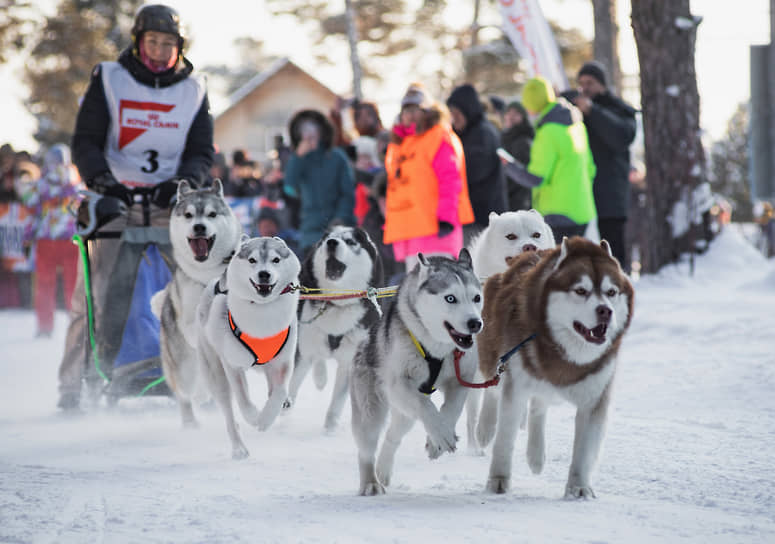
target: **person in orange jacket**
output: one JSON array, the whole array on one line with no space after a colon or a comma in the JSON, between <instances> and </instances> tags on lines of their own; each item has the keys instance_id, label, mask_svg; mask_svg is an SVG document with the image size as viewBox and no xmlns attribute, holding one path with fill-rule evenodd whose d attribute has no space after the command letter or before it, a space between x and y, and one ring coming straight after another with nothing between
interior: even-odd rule
<instances>
[{"instance_id":1,"label":"person in orange jacket","mask_svg":"<svg viewBox=\"0 0 775 544\"><path fill-rule=\"evenodd\" d=\"M449 125L449 115L445 107L434 100L422 84L412 83L402 99L400 116L392 131L392 140L388 147L385 160L388 182L386 200L384 243L393 245L396 260L405 263L407 270L411 270L417 262L417 254L450 256L455 259L463 245L463 225L473 223L474 215L469 198L462 144Z\"/></svg>"}]
</instances>

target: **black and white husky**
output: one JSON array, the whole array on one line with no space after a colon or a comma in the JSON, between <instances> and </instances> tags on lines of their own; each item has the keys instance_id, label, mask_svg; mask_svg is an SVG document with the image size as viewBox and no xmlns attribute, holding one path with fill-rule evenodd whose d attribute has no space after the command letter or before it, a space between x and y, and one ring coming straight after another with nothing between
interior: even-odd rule
<instances>
[{"instance_id":1,"label":"black and white husky","mask_svg":"<svg viewBox=\"0 0 775 544\"><path fill-rule=\"evenodd\" d=\"M203 291L197 311L199 327L198 352L204 374L211 392L225 416L228 434L232 445L232 458L240 459L250 455L239 436L232 407L232 392L246 421L262 431L267 429L276 419L288 394L288 385L293 367L297 343L297 318L298 292L292 287L299 282L300 262L282 239L265 237L248 239L245 237L222 277L211 281ZM260 413L249 398L245 374L250 369L263 370L268 383L268 398Z\"/></svg>"},{"instance_id":2,"label":"black and white husky","mask_svg":"<svg viewBox=\"0 0 775 544\"><path fill-rule=\"evenodd\" d=\"M347 396L351 365L358 346L367 336L369 328L379 319L379 311L375 302L365 299L349 299L325 301L301 300L299 307L299 332L298 355L290 386L288 406L292 404L309 369L315 365L315 384L322 389L326 382L326 359L334 359L338 363L335 383L330 404L325 417L325 428L330 431L336 428L340 414ZM381 287L383 282L382 264L376 247L365 231L359 228L338 226L322 237L302 267L301 282L304 286L331 292L345 293L350 290L366 290L371 287Z\"/></svg>"},{"instance_id":3,"label":"black and white husky","mask_svg":"<svg viewBox=\"0 0 775 544\"><path fill-rule=\"evenodd\" d=\"M395 302L388 309L385 316L370 332L368 340L361 344L353 365L351 381L352 428L358 450L361 495L380 495L390 483L396 451L402 438L419 418L427 433L426 451L432 460L443 453L455 451L458 438L455 433L455 426L464 405L467 390L461 385L456 376L454 361L458 357L462 379L469 381L473 378L478 361L473 335L481 331L482 288L473 270L470 254L463 248L457 261L448 258L419 256L419 262L401 283ZM444 393L444 402L439 410L430 397L437 389ZM378 444L389 413L390 423L377 460Z\"/></svg>"},{"instance_id":4,"label":"black and white husky","mask_svg":"<svg viewBox=\"0 0 775 544\"><path fill-rule=\"evenodd\" d=\"M161 359L166 382L175 394L179 404L184 427L196 426L196 421L192 408L192 398L204 390L199 374L195 350L197 342L196 308L202 290L209 281L220 276L225 270L240 241L241 225L224 199L221 182L217 178L211 188L193 189L185 179L178 186L177 201L171 212L169 232L174 258L177 266L172 279L163 290L154 295L151 304L154 312L160 320L160 337Z\"/></svg>"}]
</instances>

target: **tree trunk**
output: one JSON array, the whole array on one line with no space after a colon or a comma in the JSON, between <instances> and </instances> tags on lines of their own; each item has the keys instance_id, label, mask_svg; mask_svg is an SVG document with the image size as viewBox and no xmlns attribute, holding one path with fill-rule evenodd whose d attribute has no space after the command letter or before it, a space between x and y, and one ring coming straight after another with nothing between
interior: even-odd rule
<instances>
[{"instance_id":1,"label":"tree trunk","mask_svg":"<svg viewBox=\"0 0 775 544\"><path fill-rule=\"evenodd\" d=\"M618 32L616 0L592 0L594 20L593 56L606 67L609 78L609 87L613 89L614 94L621 94L622 90L621 81L621 70L618 49Z\"/></svg>"},{"instance_id":2,"label":"tree trunk","mask_svg":"<svg viewBox=\"0 0 775 544\"><path fill-rule=\"evenodd\" d=\"M359 100L363 99L361 80L362 82L362 70L358 53L357 42L358 44L358 37L353 4L353 0L345 0L345 13L347 29L347 34L350 50L350 58L353 75L353 97Z\"/></svg>"},{"instance_id":3,"label":"tree trunk","mask_svg":"<svg viewBox=\"0 0 775 544\"><path fill-rule=\"evenodd\" d=\"M639 57L644 137L645 141L647 214L646 225L636 226L645 238L641 251L644 272L653 272L678 258L682 252L694 249L693 244L701 227L692 222L688 231L676 233L672 227L682 211L692 211L691 193L704 178L704 152L700 141L699 122L699 98L696 81L694 52L695 48L696 25L689 11L689 0L632 0L632 23Z\"/></svg>"},{"instance_id":4,"label":"tree trunk","mask_svg":"<svg viewBox=\"0 0 775 544\"><path fill-rule=\"evenodd\" d=\"M474 0L474 11L473 20L471 26L471 46L472 48L478 45L478 35L480 28L479 24L480 4L480 0Z\"/></svg>"}]
</instances>

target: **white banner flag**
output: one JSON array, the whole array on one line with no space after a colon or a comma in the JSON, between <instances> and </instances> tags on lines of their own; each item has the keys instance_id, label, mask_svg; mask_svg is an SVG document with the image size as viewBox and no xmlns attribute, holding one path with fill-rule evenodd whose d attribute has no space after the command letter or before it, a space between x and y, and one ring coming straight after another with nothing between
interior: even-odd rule
<instances>
[{"instance_id":1,"label":"white banner flag","mask_svg":"<svg viewBox=\"0 0 775 544\"><path fill-rule=\"evenodd\" d=\"M541 75L553 84L559 92L569 89L569 84L564 71L559 49L548 24L541 10L537 0L499 0L503 21L503 29L519 54L527 63L529 76Z\"/></svg>"}]
</instances>

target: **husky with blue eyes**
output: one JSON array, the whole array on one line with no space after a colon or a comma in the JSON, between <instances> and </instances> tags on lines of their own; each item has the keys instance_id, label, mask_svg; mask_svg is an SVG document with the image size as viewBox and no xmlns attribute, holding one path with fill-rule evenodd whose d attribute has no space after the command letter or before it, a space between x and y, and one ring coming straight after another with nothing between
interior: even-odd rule
<instances>
[{"instance_id":1,"label":"husky with blue eyes","mask_svg":"<svg viewBox=\"0 0 775 544\"><path fill-rule=\"evenodd\" d=\"M565 491L566 498L594 498L591 477L603 439L619 349L633 314L633 288L605 240L598 244L580 237L572 237L553 250L523 253L513 261L507 271L489 278L485 286L484 329L478 339L481 372L485 377L494 375L501 356L512 353L499 385L500 403L487 487L493 493L507 493L511 483L513 450L519 424L527 414L527 463L536 475L542 471L546 457L544 429L548 404L568 402L576 406L575 431L572 459Z\"/></svg>"},{"instance_id":2,"label":"husky with blue eyes","mask_svg":"<svg viewBox=\"0 0 775 544\"><path fill-rule=\"evenodd\" d=\"M350 383L353 434L357 445L360 479L359 494L375 495L384 493L392 478L395 453L402 439L418 419L427 433L425 448L430 459L456 450L458 438L454 430L465 402L467 391L456 375L456 364L462 380L472 381L477 365L474 336L482 330L482 293L480 281L474 273L469 252L463 248L457 260L441 257L425 257L419 253L419 262L401 283L395 300L382 319L371 330L368 338L360 347L354 361ZM443 402L438 409L432 397L443 393ZM380 449L379 441L389 419L389 425Z\"/></svg>"}]
</instances>

